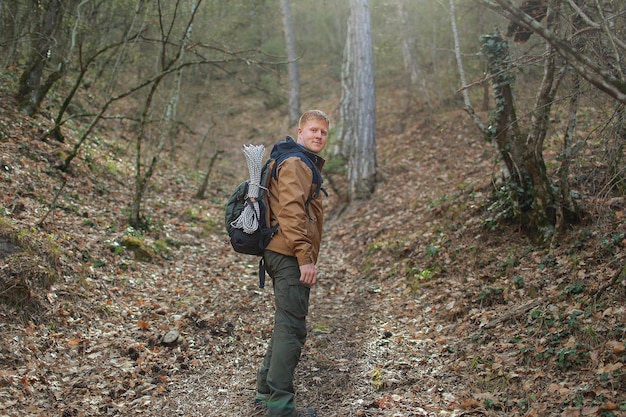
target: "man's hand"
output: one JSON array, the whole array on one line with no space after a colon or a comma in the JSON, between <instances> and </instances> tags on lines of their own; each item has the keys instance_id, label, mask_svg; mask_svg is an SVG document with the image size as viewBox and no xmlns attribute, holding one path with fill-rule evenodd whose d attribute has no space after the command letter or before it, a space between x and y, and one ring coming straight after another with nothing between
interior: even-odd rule
<instances>
[{"instance_id":1,"label":"man's hand","mask_svg":"<svg viewBox=\"0 0 626 417\"><path fill-rule=\"evenodd\" d=\"M300 281L301 283L311 286L316 283L316 268L315 264L300 265L300 274L301 272Z\"/></svg>"}]
</instances>

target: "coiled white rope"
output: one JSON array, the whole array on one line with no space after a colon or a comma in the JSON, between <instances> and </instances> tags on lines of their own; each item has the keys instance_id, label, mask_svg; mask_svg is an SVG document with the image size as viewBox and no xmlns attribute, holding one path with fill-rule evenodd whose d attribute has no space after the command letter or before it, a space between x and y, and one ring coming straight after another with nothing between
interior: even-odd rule
<instances>
[{"instance_id":1,"label":"coiled white rope","mask_svg":"<svg viewBox=\"0 0 626 417\"><path fill-rule=\"evenodd\" d=\"M250 174L250 180L248 184L248 197L255 200L250 204L246 204L240 216L230 224L235 228L242 229L245 233L252 234L258 229L260 214L259 205L256 199L259 195L262 165L263 158L265 153L265 147L262 145L244 145L243 148Z\"/></svg>"}]
</instances>

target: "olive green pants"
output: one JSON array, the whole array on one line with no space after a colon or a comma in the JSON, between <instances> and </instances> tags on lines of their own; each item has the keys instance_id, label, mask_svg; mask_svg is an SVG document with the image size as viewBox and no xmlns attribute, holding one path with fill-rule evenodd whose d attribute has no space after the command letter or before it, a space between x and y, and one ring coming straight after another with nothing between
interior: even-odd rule
<instances>
[{"instance_id":1,"label":"olive green pants","mask_svg":"<svg viewBox=\"0 0 626 417\"><path fill-rule=\"evenodd\" d=\"M257 373L257 390L261 397L267 401L268 416L277 417L287 416L291 417L296 415L294 398L295 394L293 382L295 369L299 361L302 347L307 336L306 323L306 316L308 312L310 287L299 282L300 269L296 258L282 255L271 251L266 250L264 255L267 271L272 278L275 300L274 329L264 359Z\"/></svg>"}]
</instances>

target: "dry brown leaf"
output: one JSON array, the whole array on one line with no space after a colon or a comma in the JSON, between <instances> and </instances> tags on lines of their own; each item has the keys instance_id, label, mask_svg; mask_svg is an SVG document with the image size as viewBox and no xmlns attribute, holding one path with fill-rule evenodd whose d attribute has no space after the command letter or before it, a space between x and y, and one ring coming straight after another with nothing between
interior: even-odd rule
<instances>
[{"instance_id":1,"label":"dry brown leaf","mask_svg":"<svg viewBox=\"0 0 626 417\"><path fill-rule=\"evenodd\" d=\"M561 413L560 417L580 417L581 415L581 411L579 408L569 407L568 407Z\"/></svg>"},{"instance_id":2,"label":"dry brown leaf","mask_svg":"<svg viewBox=\"0 0 626 417\"><path fill-rule=\"evenodd\" d=\"M583 407L581 411L581 415L584 416L590 416L595 415L600 411L600 407L595 406L593 407Z\"/></svg>"},{"instance_id":3,"label":"dry brown leaf","mask_svg":"<svg viewBox=\"0 0 626 417\"><path fill-rule=\"evenodd\" d=\"M562 396L567 396L571 394L572 390L563 386L562 384L552 383L548 385L548 392L553 393L557 393L561 395Z\"/></svg>"},{"instance_id":4,"label":"dry brown leaf","mask_svg":"<svg viewBox=\"0 0 626 417\"><path fill-rule=\"evenodd\" d=\"M461 402L461 407L464 409L469 409L476 408L480 406L480 403L475 399L466 399Z\"/></svg>"},{"instance_id":5,"label":"dry brown leaf","mask_svg":"<svg viewBox=\"0 0 626 417\"><path fill-rule=\"evenodd\" d=\"M609 411L613 411L618 409L619 407L619 405L611 401L606 401L602 406L602 410Z\"/></svg>"},{"instance_id":6,"label":"dry brown leaf","mask_svg":"<svg viewBox=\"0 0 626 417\"><path fill-rule=\"evenodd\" d=\"M620 341L610 341L606 343L607 347L611 349L613 354L618 355L624 353L626 349L624 343Z\"/></svg>"},{"instance_id":7,"label":"dry brown leaf","mask_svg":"<svg viewBox=\"0 0 626 417\"><path fill-rule=\"evenodd\" d=\"M623 368L624 364L617 362L619 363L615 363L605 364L606 365L600 367L596 370L596 374L609 374Z\"/></svg>"}]
</instances>

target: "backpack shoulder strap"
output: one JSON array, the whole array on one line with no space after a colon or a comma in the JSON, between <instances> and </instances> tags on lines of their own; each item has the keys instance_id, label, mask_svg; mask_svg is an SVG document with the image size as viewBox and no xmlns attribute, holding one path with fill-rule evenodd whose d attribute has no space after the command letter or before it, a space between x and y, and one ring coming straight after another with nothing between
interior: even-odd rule
<instances>
[{"instance_id":1,"label":"backpack shoulder strap","mask_svg":"<svg viewBox=\"0 0 626 417\"><path fill-rule=\"evenodd\" d=\"M322 183L323 181L321 173L319 169L304 153L297 151L292 151L279 155L276 159L274 164L272 168L272 177L277 180L277 167L286 159L290 157L297 157L301 159L311 170L313 174L312 182L316 184L316 188L314 192L314 198L318 195L321 189L326 195L326 191L322 187ZM307 204L311 201L311 195L307 200Z\"/></svg>"}]
</instances>

